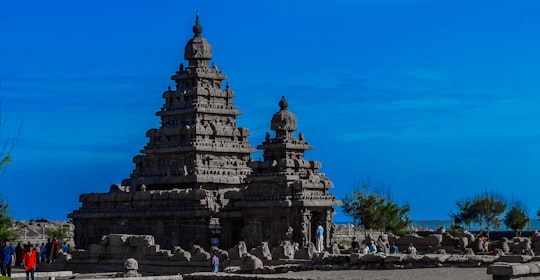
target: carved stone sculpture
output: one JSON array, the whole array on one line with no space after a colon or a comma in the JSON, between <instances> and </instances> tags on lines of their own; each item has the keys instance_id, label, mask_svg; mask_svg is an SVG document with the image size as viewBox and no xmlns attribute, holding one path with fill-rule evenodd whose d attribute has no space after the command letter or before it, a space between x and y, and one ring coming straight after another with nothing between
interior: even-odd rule
<instances>
[{"instance_id":1,"label":"carved stone sculpture","mask_svg":"<svg viewBox=\"0 0 540 280\"><path fill-rule=\"evenodd\" d=\"M138 262L133 258L128 258L124 263L124 270L123 277L140 277L141 275L142 274L138 273Z\"/></svg>"},{"instance_id":2,"label":"carved stone sculpture","mask_svg":"<svg viewBox=\"0 0 540 280\"><path fill-rule=\"evenodd\" d=\"M262 260L272 260L272 255L268 246L268 242L261 242L261 244L255 248L251 249L250 253L255 256Z\"/></svg>"},{"instance_id":3,"label":"carved stone sculpture","mask_svg":"<svg viewBox=\"0 0 540 280\"><path fill-rule=\"evenodd\" d=\"M230 259L233 260L241 260L244 254L248 253L246 245L244 241L239 241L236 245L228 250L228 254Z\"/></svg>"}]
</instances>

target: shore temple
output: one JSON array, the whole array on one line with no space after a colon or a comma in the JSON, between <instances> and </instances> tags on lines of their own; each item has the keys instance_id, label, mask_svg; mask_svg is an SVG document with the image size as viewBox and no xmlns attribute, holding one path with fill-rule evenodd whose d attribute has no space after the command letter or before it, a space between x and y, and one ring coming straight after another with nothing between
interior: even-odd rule
<instances>
[{"instance_id":1,"label":"shore temple","mask_svg":"<svg viewBox=\"0 0 540 280\"><path fill-rule=\"evenodd\" d=\"M237 126L236 117L241 114L233 102L235 93L225 81L227 77L212 61L212 47L203 36L198 14L193 29L194 36L186 44L183 62L172 76L175 86L162 93L164 104L156 114L161 120L161 126L147 131L148 142L139 155L133 156L134 171L119 184L112 185L108 193L89 193L80 195L81 207L68 215L75 225L75 241L77 248L86 249L92 244L99 243L103 235L114 233L151 234L162 248L177 246L188 248L195 244L208 248L213 245L228 249L242 239L250 249L265 240L272 246L278 246L282 240L290 240L304 247L313 242L317 223L321 222L325 229L325 245L329 246L333 230L334 207L342 204L328 191L334 184L320 171L321 163L304 159L304 151L313 149L299 132L296 137L297 121L285 97L276 96L276 113L271 117L270 130L261 144L255 148L263 151L263 161L253 161L250 155L256 151L248 140L249 129Z\"/></svg>"}]
</instances>

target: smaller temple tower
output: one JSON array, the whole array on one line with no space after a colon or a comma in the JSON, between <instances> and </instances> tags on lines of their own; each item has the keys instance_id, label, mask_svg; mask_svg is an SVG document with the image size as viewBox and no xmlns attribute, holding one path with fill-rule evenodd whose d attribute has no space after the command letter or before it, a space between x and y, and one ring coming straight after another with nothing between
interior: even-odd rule
<instances>
[{"instance_id":1,"label":"smaller temple tower","mask_svg":"<svg viewBox=\"0 0 540 280\"><path fill-rule=\"evenodd\" d=\"M248 188L243 192L242 199L235 204L241 209L244 220L244 228L243 237L249 247L258 245L262 241L268 241L270 246L277 246L282 240L289 240L297 243L303 248L314 239L316 224L320 221L325 229L325 246L329 246L332 232L332 218L334 211L333 207L342 205L328 190L333 187L332 182L322 173L317 170L322 167L320 161L309 161L304 159L304 151L314 149L305 141L302 132L295 138L294 133L297 129L297 120L295 115L288 110L288 102L283 96L279 104L280 110L272 116L271 128L275 133L274 138L267 132L265 141L256 148L263 151L263 161L252 161L249 166L254 170L247 178Z\"/></svg>"}]
</instances>

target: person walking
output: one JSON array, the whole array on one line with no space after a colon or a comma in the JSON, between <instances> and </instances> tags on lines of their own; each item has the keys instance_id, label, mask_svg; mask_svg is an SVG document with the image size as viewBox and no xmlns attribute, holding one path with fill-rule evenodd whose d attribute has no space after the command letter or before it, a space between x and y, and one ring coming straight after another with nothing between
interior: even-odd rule
<instances>
[{"instance_id":1,"label":"person walking","mask_svg":"<svg viewBox=\"0 0 540 280\"><path fill-rule=\"evenodd\" d=\"M39 259L40 257L40 262L42 263L46 263L47 259L47 249L45 243L42 243L40 248Z\"/></svg>"},{"instance_id":2,"label":"person walking","mask_svg":"<svg viewBox=\"0 0 540 280\"><path fill-rule=\"evenodd\" d=\"M23 247L22 247L20 242L19 241L16 247L15 246L16 257L15 262L15 266L20 266L22 262L23 251Z\"/></svg>"},{"instance_id":3,"label":"person walking","mask_svg":"<svg viewBox=\"0 0 540 280\"><path fill-rule=\"evenodd\" d=\"M31 276L31 280L34 280L34 274L36 266L37 258L37 254L35 249L30 246L29 245L26 249L26 253L24 253L22 260L23 266L25 270L26 274L26 280L30 280L30 276Z\"/></svg>"},{"instance_id":4,"label":"person walking","mask_svg":"<svg viewBox=\"0 0 540 280\"><path fill-rule=\"evenodd\" d=\"M1 275L11 277L11 269L16 257L16 253L14 248L10 244L9 240L6 239L4 245L0 250L1 256L2 258Z\"/></svg>"},{"instance_id":5,"label":"person walking","mask_svg":"<svg viewBox=\"0 0 540 280\"><path fill-rule=\"evenodd\" d=\"M49 263L53 260L50 257L50 256L52 253L53 248L53 244L51 240L51 238L48 238L45 248L44 252L46 260L44 260L48 263Z\"/></svg>"},{"instance_id":6,"label":"person walking","mask_svg":"<svg viewBox=\"0 0 540 280\"><path fill-rule=\"evenodd\" d=\"M219 270L219 258L218 258L216 253L214 250L213 255L211 259L211 263L213 270L213 272L217 273Z\"/></svg>"}]
</instances>

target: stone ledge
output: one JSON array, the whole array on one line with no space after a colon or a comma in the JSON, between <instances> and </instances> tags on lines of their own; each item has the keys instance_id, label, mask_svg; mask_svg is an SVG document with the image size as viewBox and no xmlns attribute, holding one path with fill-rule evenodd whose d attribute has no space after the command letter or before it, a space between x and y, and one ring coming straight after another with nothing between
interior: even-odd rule
<instances>
[{"instance_id":1,"label":"stone ledge","mask_svg":"<svg viewBox=\"0 0 540 280\"><path fill-rule=\"evenodd\" d=\"M305 280L308 278L299 278L295 277L293 278L289 276L276 275L246 274L238 274L226 273L218 272L220 273L202 272L195 273L182 275L184 280L212 280L216 279L229 280L264 280L268 279L277 280L292 280L290 279L299 280Z\"/></svg>"},{"instance_id":2,"label":"stone ledge","mask_svg":"<svg viewBox=\"0 0 540 280\"><path fill-rule=\"evenodd\" d=\"M489 266L487 270L487 274L493 275L493 279L501 280L512 279L540 279L540 262L533 262L531 263L496 263Z\"/></svg>"},{"instance_id":3,"label":"stone ledge","mask_svg":"<svg viewBox=\"0 0 540 280\"><path fill-rule=\"evenodd\" d=\"M103 278L101 277L97 279L101 280L183 280L183 277L180 275L165 275L163 276L151 276L131 277L117 277ZM96 279L96 277L78 277L75 279Z\"/></svg>"},{"instance_id":4,"label":"stone ledge","mask_svg":"<svg viewBox=\"0 0 540 280\"><path fill-rule=\"evenodd\" d=\"M64 271L44 272L40 272L36 271L34 274L35 279L36 278L44 278L53 279L56 277L69 277L73 276L73 272L71 271ZM17 273L12 273L12 278L15 279L26 279L26 273L24 272L19 272Z\"/></svg>"}]
</instances>

